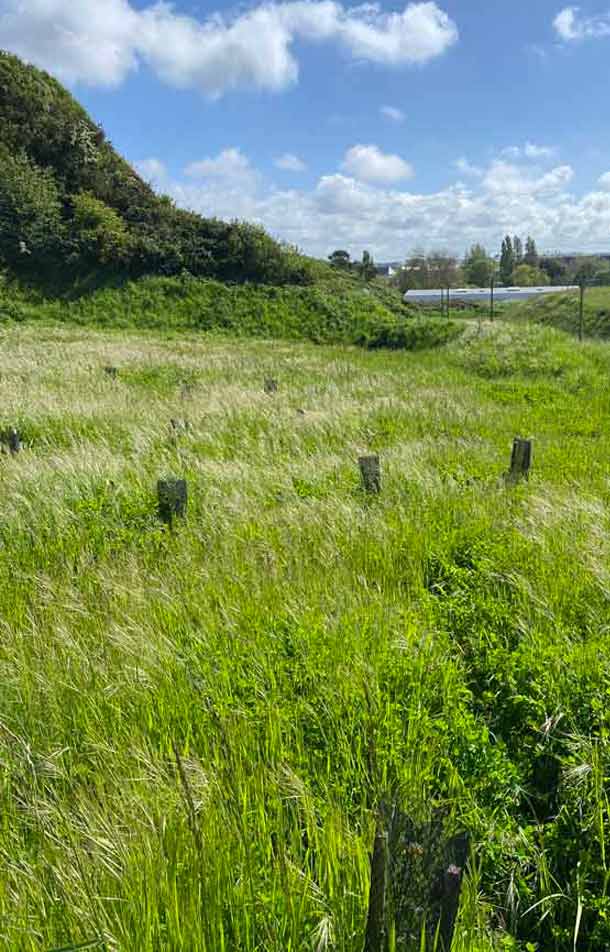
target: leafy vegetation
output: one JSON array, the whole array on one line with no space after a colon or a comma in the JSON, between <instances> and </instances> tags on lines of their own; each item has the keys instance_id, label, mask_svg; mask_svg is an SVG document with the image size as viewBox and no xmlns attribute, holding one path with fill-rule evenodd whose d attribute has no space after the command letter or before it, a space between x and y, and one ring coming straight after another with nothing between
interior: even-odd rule
<instances>
[{"instance_id":1,"label":"leafy vegetation","mask_svg":"<svg viewBox=\"0 0 610 952\"><path fill-rule=\"evenodd\" d=\"M508 306L505 313L515 320L526 320L555 327L576 334L579 326L579 291L548 295L540 299L531 299L521 304ZM610 338L610 288L588 288L585 293L584 306L584 330L586 335L591 337Z\"/></svg>"},{"instance_id":2,"label":"leafy vegetation","mask_svg":"<svg viewBox=\"0 0 610 952\"><path fill-rule=\"evenodd\" d=\"M184 274L180 277L149 277L94 289L84 289L68 298L46 297L13 281L0 279L0 319L57 321L117 328L154 328L165 331L191 330L212 331L241 336L307 339L318 342L340 342L374 346L417 348L442 344L464 329L464 322L437 321L434 317L414 320L419 311L404 304L400 295L381 281L371 280L365 284L356 275L311 262L315 283L310 286L276 286L245 284L228 284ZM86 225L95 243L95 205L92 223Z\"/></svg>"},{"instance_id":3,"label":"leafy vegetation","mask_svg":"<svg viewBox=\"0 0 610 952\"><path fill-rule=\"evenodd\" d=\"M9 54L0 52L0 261L14 273L38 285L67 287L94 271L98 280L147 274L175 275L185 271L195 275L236 282L251 281L275 284L309 284L313 279L308 260L274 242L260 227L244 223L226 223L177 209L168 197L159 197L113 149L103 132L55 79Z\"/></svg>"},{"instance_id":4,"label":"leafy vegetation","mask_svg":"<svg viewBox=\"0 0 610 952\"><path fill-rule=\"evenodd\" d=\"M437 805L471 833L471 850L453 952L598 952L610 944L608 881L610 654L608 649L610 400L608 347L527 323L476 326L444 348L415 354L284 342L219 340L183 331L175 336L37 322L3 323L0 430L17 425L25 450L0 463L0 597L2 608L0 719L0 947L21 952L86 947L128 952L245 950L361 952L376 808L388 796L422 822ZM155 480L171 473L189 480L189 516L170 533L156 520ZM509 489L502 480L515 434L534 437L534 469L530 483ZM360 490L356 457L369 450L382 456L382 493L370 500ZM267 375L279 380L276 395L262 392ZM145 293L141 282L125 294Z\"/></svg>"}]
</instances>

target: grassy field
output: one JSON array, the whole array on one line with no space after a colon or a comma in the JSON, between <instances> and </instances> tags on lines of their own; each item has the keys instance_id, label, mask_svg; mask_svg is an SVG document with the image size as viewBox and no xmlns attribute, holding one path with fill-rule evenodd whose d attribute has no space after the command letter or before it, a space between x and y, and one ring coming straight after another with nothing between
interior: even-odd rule
<instances>
[{"instance_id":1,"label":"grassy field","mask_svg":"<svg viewBox=\"0 0 610 952\"><path fill-rule=\"evenodd\" d=\"M389 799L419 822L444 805L453 828L471 832L471 850L453 951L604 949L610 945L608 828L610 552L610 351L606 344L577 343L553 329L508 324L467 326L463 337L441 348L416 354L321 346L303 342L238 341L26 323L1 326L0 423L20 429L25 449L0 460L0 948L22 952L96 947L112 952L326 952L362 952L376 807ZM187 477L190 496L188 518L170 534L156 519L155 481L166 474ZM515 435L534 437L534 469L530 482L509 490L502 479ZM367 450L381 454L384 483L380 497L364 497L355 460ZM277 395L262 392L266 376L278 378ZM103 371L105 364L119 368L115 381ZM176 434L172 418L189 423Z\"/></svg>"},{"instance_id":2,"label":"grassy field","mask_svg":"<svg viewBox=\"0 0 610 952\"><path fill-rule=\"evenodd\" d=\"M579 291L531 299L519 305L511 305L508 311L515 319L529 320L558 328L576 334L579 327ZM583 329L587 336L606 339L610 337L610 287L587 288L585 295L583 314Z\"/></svg>"}]
</instances>

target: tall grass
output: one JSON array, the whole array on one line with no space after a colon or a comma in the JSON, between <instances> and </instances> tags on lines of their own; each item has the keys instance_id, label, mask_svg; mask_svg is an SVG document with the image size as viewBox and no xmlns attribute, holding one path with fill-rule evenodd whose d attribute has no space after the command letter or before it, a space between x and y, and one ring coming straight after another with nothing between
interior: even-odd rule
<instances>
[{"instance_id":1,"label":"tall grass","mask_svg":"<svg viewBox=\"0 0 610 952\"><path fill-rule=\"evenodd\" d=\"M391 353L284 343L104 332L26 323L1 330L0 425L20 428L26 448L0 461L0 948L22 952L87 947L128 952L245 950L361 952L376 807L390 790L405 812L424 821L441 804L471 833L472 847L454 946L458 951L602 949L610 942L607 895L609 615L609 351L603 344L580 347L549 329L486 327L432 353ZM189 516L172 534L156 521L154 486L167 473L188 478ZM516 434L535 438L535 468L530 483L509 491L502 480ZM356 458L365 451L381 453L383 493L369 500L360 489ZM277 395L262 392L266 375L280 381ZM172 435L169 419L189 420L190 428ZM120 368L116 382L102 371L108 363Z\"/></svg>"}]
</instances>

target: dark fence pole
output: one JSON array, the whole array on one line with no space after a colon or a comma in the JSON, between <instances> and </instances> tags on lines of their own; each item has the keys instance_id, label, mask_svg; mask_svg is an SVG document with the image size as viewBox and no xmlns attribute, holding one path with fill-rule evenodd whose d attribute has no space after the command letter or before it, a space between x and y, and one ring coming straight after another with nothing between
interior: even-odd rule
<instances>
[{"instance_id":1,"label":"dark fence pole","mask_svg":"<svg viewBox=\"0 0 610 952\"><path fill-rule=\"evenodd\" d=\"M373 850L371 861L371 873L369 893L369 901L364 948L364 952L384 952L386 887L388 859L387 852L387 835L384 830L381 816L378 817Z\"/></svg>"}]
</instances>

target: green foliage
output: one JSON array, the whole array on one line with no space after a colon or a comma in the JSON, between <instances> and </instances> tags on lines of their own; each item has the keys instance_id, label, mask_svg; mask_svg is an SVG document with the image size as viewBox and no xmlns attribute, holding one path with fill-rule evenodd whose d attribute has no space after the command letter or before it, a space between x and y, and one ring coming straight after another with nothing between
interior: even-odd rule
<instances>
[{"instance_id":1,"label":"green foliage","mask_svg":"<svg viewBox=\"0 0 610 952\"><path fill-rule=\"evenodd\" d=\"M549 278L546 272L538 268L524 262L523 264L517 266L513 271L512 280L516 286L525 287L530 287L545 286L549 284Z\"/></svg>"},{"instance_id":2,"label":"green foliage","mask_svg":"<svg viewBox=\"0 0 610 952\"><path fill-rule=\"evenodd\" d=\"M16 57L0 51L0 262L18 274L69 286L97 268L101 280L120 272L127 277L148 274L176 275L185 270L196 276L213 276L225 281L308 284L312 281L309 263L292 251L283 249L259 227L239 222L224 223L175 208L170 199L158 196L113 149L102 131L64 89L47 74L20 62ZM19 251L23 240L33 255Z\"/></svg>"},{"instance_id":3,"label":"green foliage","mask_svg":"<svg viewBox=\"0 0 610 952\"><path fill-rule=\"evenodd\" d=\"M0 258L16 269L20 267L26 270L40 270L47 261L59 259L64 248L64 227L62 219L62 207L58 186L51 171L35 165L24 152L18 151L13 154L0 141Z\"/></svg>"},{"instance_id":4,"label":"green foliage","mask_svg":"<svg viewBox=\"0 0 610 952\"><path fill-rule=\"evenodd\" d=\"M127 225L117 212L89 193L81 192L73 197L73 211L72 234L78 249L78 254L89 259L94 265L97 261L103 265L114 264L121 265L127 261L130 249L130 238Z\"/></svg>"},{"instance_id":5,"label":"green foliage","mask_svg":"<svg viewBox=\"0 0 610 952\"><path fill-rule=\"evenodd\" d=\"M351 266L349 251L339 249L334 251L329 257L329 261L332 266L345 270L349 270Z\"/></svg>"},{"instance_id":6,"label":"green foliage","mask_svg":"<svg viewBox=\"0 0 610 952\"><path fill-rule=\"evenodd\" d=\"M121 328L133 327L162 329L167 331L188 330L210 331L243 336L307 339L318 342L355 343L378 337L378 328L387 328L400 323L409 324L418 312L404 304L399 293L381 281L369 281L365 288L357 276L321 264L312 268L316 284L303 286L278 286L247 284L227 284L211 279L195 278L186 271L179 277L149 277L86 291L73 298L45 298L12 282L0 283L0 319L24 320L30 317L46 320ZM411 332L407 331L404 343L407 347ZM92 208L96 216L99 210L95 204Z\"/></svg>"},{"instance_id":7,"label":"green foliage","mask_svg":"<svg viewBox=\"0 0 610 952\"><path fill-rule=\"evenodd\" d=\"M501 281L505 285L510 285L512 282L513 271L515 266L515 257L511 237L507 235L504 239L502 243L500 262L499 268Z\"/></svg>"},{"instance_id":8,"label":"green foliage","mask_svg":"<svg viewBox=\"0 0 610 952\"><path fill-rule=\"evenodd\" d=\"M374 279L376 275L376 269L374 261L370 253L367 250L363 251L362 260L358 267L358 272L361 278L366 282L368 282Z\"/></svg>"},{"instance_id":9,"label":"green foliage","mask_svg":"<svg viewBox=\"0 0 610 952\"><path fill-rule=\"evenodd\" d=\"M509 305L506 310L506 315L517 321L528 321L548 325L574 334L578 334L579 322L579 291L574 291L547 295L539 299L535 298L518 305ZM584 300L584 330L586 336L610 339L610 288L586 288Z\"/></svg>"},{"instance_id":10,"label":"green foliage","mask_svg":"<svg viewBox=\"0 0 610 952\"><path fill-rule=\"evenodd\" d=\"M528 236L526 240L525 251L523 258L523 262L527 265L533 268L538 268L539 258L535 241L531 236Z\"/></svg>"},{"instance_id":11,"label":"green foliage","mask_svg":"<svg viewBox=\"0 0 610 952\"><path fill-rule=\"evenodd\" d=\"M489 256L485 248L479 244L474 244L465 257L463 264L463 271L466 284L476 287L488 287L490 283L495 267L493 260Z\"/></svg>"},{"instance_id":12,"label":"green foliage","mask_svg":"<svg viewBox=\"0 0 610 952\"><path fill-rule=\"evenodd\" d=\"M377 321L357 336L355 342L370 349L385 348L403 350L422 350L441 346L458 337L464 332L464 323L431 317L432 318L400 319L394 319L387 321Z\"/></svg>"}]
</instances>

